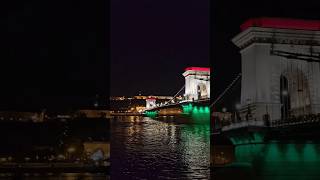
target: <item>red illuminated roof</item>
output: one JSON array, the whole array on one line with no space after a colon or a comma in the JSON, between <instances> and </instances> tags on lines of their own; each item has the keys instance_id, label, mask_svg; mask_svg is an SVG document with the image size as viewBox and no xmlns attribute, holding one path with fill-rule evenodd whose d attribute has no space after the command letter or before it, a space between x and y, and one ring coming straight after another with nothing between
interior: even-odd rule
<instances>
[{"instance_id":1,"label":"red illuminated roof","mask_svg":"<svg viewBox=\"0 0 320 180\"><path fill-rule=\"evenodd\" d=\"M156 98L150 97L148 98L145 99L147 100L156 100Z\"/></svg>"},{"instance_id":2,"label":"red illuminated roof","mask_svg":"<svg viewBox=\"0 0 320 180\"><path fill-rule=\"evenodd\" d=\"M242 31L243 31L250 27L256 27L275 28L291 29L304 30L320 30L320 21L312 20L293 19L279 18L253 18L244 22L240 27Z\"/></svg>"},{"instance_id":3,"label":"red illuminated roof","mask_svg":"<svg viewBox=\"0 0 320 180\"><path fill-rule=\"evenodd\" d=\"M189 67L184 70L186 71L190 70L195 71L205 71L210 72L210 68L202 67Z\"/></svg>"}]
</instances>

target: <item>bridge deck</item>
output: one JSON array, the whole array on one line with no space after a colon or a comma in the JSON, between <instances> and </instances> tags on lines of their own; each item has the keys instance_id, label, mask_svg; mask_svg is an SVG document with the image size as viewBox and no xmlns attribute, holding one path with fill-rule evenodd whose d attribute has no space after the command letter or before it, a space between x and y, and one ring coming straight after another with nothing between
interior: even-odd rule
<instances>
[{"instance_id":1,"label":"bridge deck","mask_svg":"<svg viewBox=\"0 0 320 180\"><path fill-rule=\"evenodd\" d=\"M182 101L174 103L167 104L160 106L144 110L147 111L154 111L162 109L177 107L181 107L183 105L191 103L191 104L196 105L209 105L210 101L210 99L199 99L201 100L193 101Z\"/></svg>"}]
</instances>

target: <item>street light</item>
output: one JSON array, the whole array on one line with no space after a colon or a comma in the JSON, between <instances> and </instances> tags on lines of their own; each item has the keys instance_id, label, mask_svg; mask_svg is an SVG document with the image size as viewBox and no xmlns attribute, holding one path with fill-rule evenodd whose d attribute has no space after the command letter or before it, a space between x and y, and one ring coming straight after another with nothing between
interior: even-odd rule
<instances>
[{"instance_id":1,"label":"street light","mask_svg":"<svg viewBox=\"0 0 320 180\"><path fill-rule=\"evenodd\" d=\"M223 107L222 110L222 112L226 112L227 110L227 108Z\"/></svg>"}]
</instances>

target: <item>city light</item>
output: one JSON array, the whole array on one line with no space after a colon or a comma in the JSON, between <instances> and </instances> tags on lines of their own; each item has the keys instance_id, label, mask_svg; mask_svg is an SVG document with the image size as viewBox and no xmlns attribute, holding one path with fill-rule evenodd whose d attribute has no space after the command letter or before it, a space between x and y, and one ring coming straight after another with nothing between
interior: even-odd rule
<instances>
[{"instance_id":1,"label":"city light","mask_svg":"<svg viewBox=\"0 0 320 180\"><path fill-rule=\"evenodd\" d=\"M288 91L284 90L283 92L282 90L282 95L285 96L289 95L288 94Z\"/></svg>"},{"instance_id":2,"label":"city light","mask_svg":"<svg viewBox=\"0 0 320 180\"><path fill-rule=\"evenodd\" d=\"M235 106L236 109L239 110L241 109L241 104L239 103L238 102Z\"/></svg>"}]
</instances>

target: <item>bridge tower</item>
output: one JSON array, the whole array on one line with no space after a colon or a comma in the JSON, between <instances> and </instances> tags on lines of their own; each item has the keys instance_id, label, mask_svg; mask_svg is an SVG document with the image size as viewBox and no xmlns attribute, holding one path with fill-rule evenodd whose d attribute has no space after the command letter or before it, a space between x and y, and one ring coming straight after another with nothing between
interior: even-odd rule
<instances>
[{"instance_id":1,"label":"bridge tower","mask_svg":"<svg viewBox=\"0 0 320 180\"><path fill-rule=\"evenodd\" d=\"M256 18L247 21L241 25L242 32L232 39L233 43L240 48L242 67L241 92L241 106L240 110L242 118L250 118L262 123L264 118L268 117L271 120L279 120L291 116L297 116L307 114L315 114L320 113L320 62L318 61L320 56L320 21L312 21L291 19L269 18ZM249 114L251 116L244 116Z\"/></svg>"},{"instance_id":2,"label":"bridge tower","mask_svg":"<svg viewBox=\"0 0 320 180\"><path fill-rule=\"evenodd\" d=\"M156 107L156 98L148 97L150 98L146 98L146 109L150 109Z\"/></svg>"},{"instance_id":3,"label":"bridge tower","mask_svg":"<svg viewBox=\"0 0 320 180\"><path fill-rule=\"evenodd\" d=\"M188 67L183 74L185 78L185 92L184 96L186 100L194 100L209 99L210 97L210 68L200 67Z\"/></svg>"}]
</instances>

